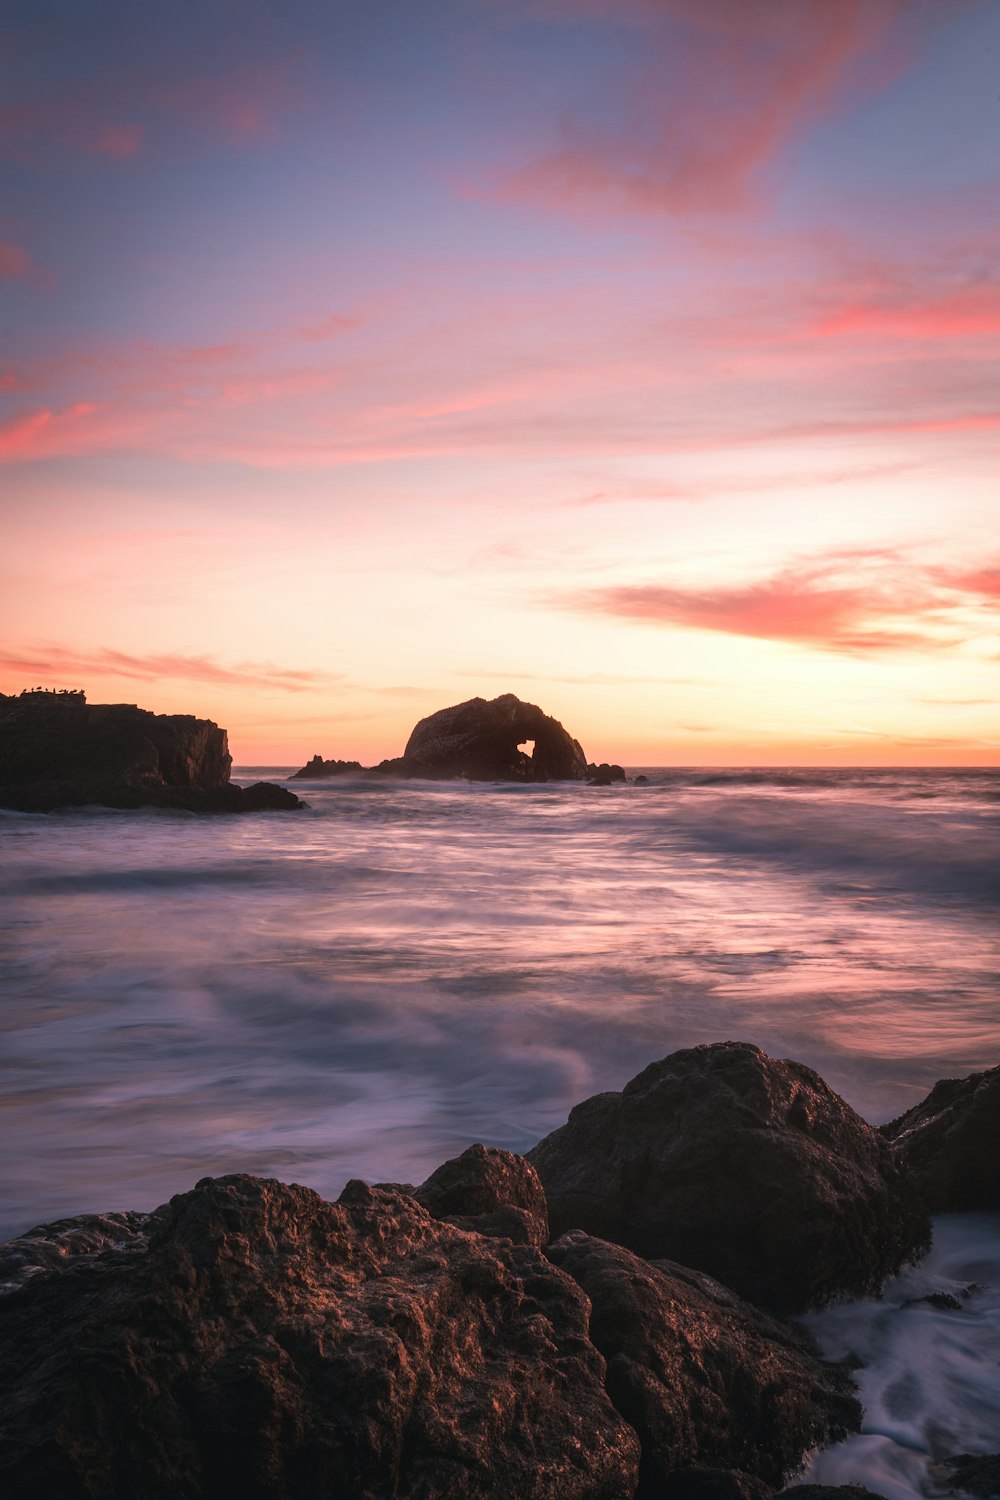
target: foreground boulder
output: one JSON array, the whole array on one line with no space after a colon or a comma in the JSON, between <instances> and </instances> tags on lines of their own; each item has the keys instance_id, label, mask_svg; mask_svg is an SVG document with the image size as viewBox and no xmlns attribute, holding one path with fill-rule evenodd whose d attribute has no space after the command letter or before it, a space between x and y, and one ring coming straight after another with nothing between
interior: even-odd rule
<instances>
[{"instance_id":1,"label":"foreground boulder","mask_svg":"<svg viewBox=\"0 0 1000 1500\"><path fill-rule=\"evenodd\" d=\"M411 733L400 762L385 763L384 768L399 774L437 779L459 777L475 780L541 781L554 780L585 780L588 766L583 750L561 725L535 705L524 703L511 693L489 701L478 698L439 711L419 721ZM528 741L535 742L530 756L518 747Z\"/></svg>"},{"instance_id":2,"label":"foreground boulder","mask_svg":"<svg viewBox=\"0 0 1000 1500\"><path fill-rule=\"evenodd\" d=\"M66 806L99 805L125 809L150 806L198 812L235 812L301 808L302 804L292 792L266 782L244 790L229 781L231 764L226 731L212 722L187 715L158 715L131 705L87 705L84 695L37 692L11 697L0 695L0 806L42 813Z\"/></svg>"},{"instance_id":3,"label":"foreground boulder","mask_svg":"<svg viewBox=\"0 0 1000 1500\"><path fill-rule=\"evenodd\" d=\"M547 1208L544 1191L534 1168L523 1158L508 1151L476 1144L441 1166L421 1185L413 1190L413 1196L435 1217L479 1233L509 1239L516 1243L543 1247L549 1239Z\"/></svg>"},{"instance_id":4,"label":"foreground boulder","mask_svg":"<svg viewBox=\"0 0 1000 1500\"><path fill-rule=\"evenodd\" d=\"M534 1251L442 1224L404 1194L350 1183L336 1205L303 1188L236 1175L202 1182L155 1214L147 1245L76 1257L61 1271L41 1271L0 1301L0 1484L5 1494L68 1500L208 1500L228 1493L266 1500L388 1500L403 1496L432 1500L628 1500L637 1482L638 1442L603 1390L604 1361L587 1339L588 1304L577 1284Z\"/></svg>"},{"instance_id":5,"label":"foreground boulder","mask_svg":"<svg viewBox=\"0 0 1000 1500\"><path fill-rule=\"evenodd\" d=\"M592 1303L590 1338L607 1360L607 1389L616 1406L638 1433L642 1447L638 1496L661 1497L674 1473L689 1467L731 1470L772 1487L780 1486L811 1447L840 1438L861 1425L861 1410L846 1373L821 1363L806 1337L767 1317L706 1276L665 1260L649 1264L621 1247L574 1230L549 1247L550 1258L577 1281ZM696 1475L683 1474L684 1487L694 1492Z\"/></svg>"},{"instance_id":6,"label":"foreground boulder","mask_svg":"<svg viewBox=\"0 0 1000 1500\"><path fill-rule=\"evenodd\" d=\"M810 1069L796 1062L774 1060L750 1044L728 1042L682 1050L648 1067L620 1092L599 1094L572 1109L568 1122L527 1153L545 1188L554 1235L577 1227L628 1247L648 1258L666 1257L709 1273L753 1302L782 1314L796 1313L838 1297L872 1295L903 1262L928 1248L931 1227L925 1208L883 1137L869 1126Z\"/></svg>"},{"instance_id":7,"label":"foreground boulder","mask_svg":"<svg viewBox=\"0 0 1000 1500\"><path fill-rule=\"evenodd\" d=\"M1000 1066L962 1078L939 1080L926 1099L881 1129L920 1187L932 1211L1000 1211Z\"/></svg>"}]
</instances>

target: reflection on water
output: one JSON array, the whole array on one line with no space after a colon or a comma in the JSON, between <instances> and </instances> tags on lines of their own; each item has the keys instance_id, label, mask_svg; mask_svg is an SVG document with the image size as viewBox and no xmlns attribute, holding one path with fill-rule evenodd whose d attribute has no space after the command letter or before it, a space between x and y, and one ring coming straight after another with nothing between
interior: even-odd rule
<instances>
[{"instance_id":1,"label":"reflection on water","mask_svg":"<svg viewBox=\"0 0 1000 1500\"><path fill-rule=\"evenodd\" d=\"M607 789L331 782L305 785L309 811L234 819L87 810L42 817L0 813L5 909L0 1097L8 1130L0 1202L0 1233L81 1209L147 1208L206 1173L248 1169L306 1182L333 1195L349 1175L414 1181L474 1139L524 1149L564 1119L571 1104L600 1088L617 1087L652 1059L685 1044L736 1037L812 1064L870 1120L888 1119L922 1096L936 1079L1000 1061L997 1003L997 775L987 772L699 772L647 772L653 785Z\"/></svg>"}]
</instances>

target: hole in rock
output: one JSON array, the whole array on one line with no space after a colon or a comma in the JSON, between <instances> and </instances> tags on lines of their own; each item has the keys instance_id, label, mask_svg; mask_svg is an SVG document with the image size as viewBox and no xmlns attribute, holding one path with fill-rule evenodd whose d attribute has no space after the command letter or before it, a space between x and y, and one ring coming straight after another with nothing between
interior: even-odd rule
<instances>
[{"instance_id":1,"label":"hole in rock","mask_svg":"<svg viewBox=\"0 0 1000 1500\"><path fill-rule=\"evenodd\" d=\"M518 750L521 751L530 757L534 755L535 744L535 740L526 740L517 746Z\"/></svg>"}]
</instances>

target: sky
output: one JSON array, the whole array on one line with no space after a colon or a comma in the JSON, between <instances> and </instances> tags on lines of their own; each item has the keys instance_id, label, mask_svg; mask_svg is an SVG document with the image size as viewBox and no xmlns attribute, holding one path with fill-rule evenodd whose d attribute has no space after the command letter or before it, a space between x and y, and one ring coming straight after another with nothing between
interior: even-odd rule
<instances>
[{"instance_id":1,"label":"sky","mask_svg":"<svg viewBox=\"0 0 1000 1500\"><path fill-rule=\"evenodd\" d=\"M226 726L236 763L301 765L313 754L372 762L400 752L415 721L447 704L512 691L560 719L594 759L633 764L997 764L1000 740L1000 0L335 0L11 1L0 24L0 688L83 686L90 699L200 715Z\"/></svg>"}]
</instances>

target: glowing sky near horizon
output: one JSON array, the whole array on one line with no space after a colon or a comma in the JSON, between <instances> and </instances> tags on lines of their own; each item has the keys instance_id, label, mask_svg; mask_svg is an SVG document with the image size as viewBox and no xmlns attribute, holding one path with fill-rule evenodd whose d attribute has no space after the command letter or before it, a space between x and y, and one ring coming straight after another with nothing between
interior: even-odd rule
<instances>
[{"instance_id":1,"label":"glowing sky near horizon","mask_svg":"<svg viewBox=\"0 0 1000 1500\"><path fill-rule=\"evenodd\" d=\"M415 719L445 704L512 690L562 719L594 758L634 763L996 763L1000 742L1000 3L981 0L351 0L145 5L24 0L7 8L0 33L0 327L0 479L3 509L0 687L85 686L89 698L206 715L227 726L237 763L301 763L314 753L372 761L399 752Z\"/></svg>"}]
</instances>

